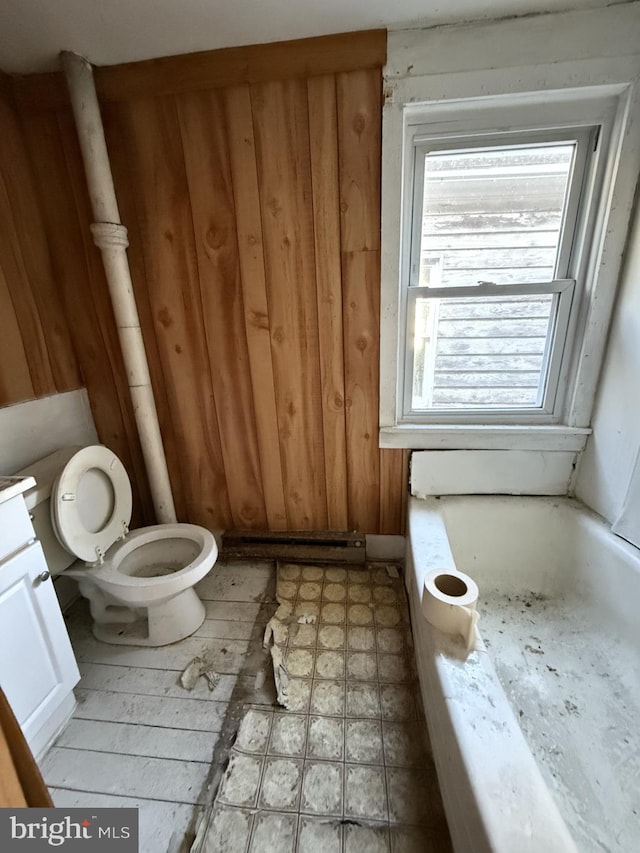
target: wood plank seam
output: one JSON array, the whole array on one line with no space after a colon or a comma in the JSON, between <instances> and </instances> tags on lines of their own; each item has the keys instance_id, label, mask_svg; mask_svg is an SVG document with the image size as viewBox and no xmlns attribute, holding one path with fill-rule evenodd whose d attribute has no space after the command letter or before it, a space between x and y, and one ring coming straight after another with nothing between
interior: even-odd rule
<instances>
[{"instance_id":1,"label":"wood plank seam","mask_svg":"<svg viewBox=\"0 0 640 853\"><path fill-rule=\"evenodd\" d=\"M262 179L260 198L265 244L265 261L269 314L274 325L271 333L283 469L289 521L294 529L322 529L326 524L326 497L324 477L324 448L314 440L321 430L321 414L317 392L320 377L315 270L311 211L307 202L309 195L309 162L308 113L306 94L299 81L289 80L280 83L266 83L251 87L258 172Z\"/></svg>"},{"instance_id":2,"label":"wood plank seam","mask_svg":"<svg viewBox=\"0 0 640 853\"><path fill-rule=\"evenodd\" d=\"M339 196L339 167L335 78L333 74L307 80L312 198L314 229L320 359L320 376L323 410L323 428L325 456L325 475L329 529L346 530L348 526L346 469L346 426L345 405L341 246Z\"/></svg>"},{"instance_id":3,"label":"wood plank seam","mask_svg":"<svg viewBox=\"0 0 640 853\"><path fill-rule=\"evenodd\" d=\"M244 311L244 329L248 350L248 366L253 392L257 437L257 448L262 478L265 507L269 528L273 530L287 529L289 523L284 491L280 442L280 429L275 391L270 312L266 282L260 188L257 171L251 90L249 86L227 88L224 92L226 128L229 139L229 149L232 178L231 189L236 219L236 237L238 244L241 283Z\"/></svg>"},{"instance_id":4,"label":"wood plank seam","mask_svg":"<svg viewBox=\"0 0 640 853\"><path fill-rule=\"evenodd\" d=\"M222 456L234 525L238 528L263 528L266 523L262 478L258 460L254 407L249 378L246 374L248 359L247 344L243 326L244 308L240 274L236 219L230 187L231 183L227 136L222 123L223 106L218 93L193 93L177 100L179 128L191 203L193 238L196 249L197 283L203 321L203 334L210 372L222 449Z\"/></svg>"},{"instance_id":5,"label":"wood plank seam","mask_svg":"<svg viewBox=\"0 0 640 853\"><path fill-rule=\"evenodd\" d=\"M283 487L283 498L288 530L291 526L291 521L289 508L285 493L285 469L284 460L282 456L281 437L283 426L280 411L278 405L278 375L275 369L271 322L272 312L272 300L267 282L267 276L264 241L264 231L262 214L263 206L266 202L264 198L260 180L259 180L256 145L257 134L256 121L256 112L254 102L254 90L252 85L248 86L254 149L254 155L256 159L256 184L261 233L262 258L264 267L265 293L269 322L268 326L274 390L275 410L277 425L278 448L280 453Z\"/></svg>"}]
</instances>

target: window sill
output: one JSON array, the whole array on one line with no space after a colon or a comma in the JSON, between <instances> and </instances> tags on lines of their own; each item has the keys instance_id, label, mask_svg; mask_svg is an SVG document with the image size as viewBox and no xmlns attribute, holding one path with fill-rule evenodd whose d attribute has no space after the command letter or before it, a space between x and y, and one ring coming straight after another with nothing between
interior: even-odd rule
<instances>
[{"instance_id":1,"label":"window sill","mask_svg":"<svg viewBox=\"0 0 640 853\"><path fill-rule=\"evenodd\" d=\"M464 425L402 425L379 428L379 447L385 448L431 449L448 450L536 450L559 451L582 451L592 430L587 428L550 425Z\"/></svg>"}]
</instances>

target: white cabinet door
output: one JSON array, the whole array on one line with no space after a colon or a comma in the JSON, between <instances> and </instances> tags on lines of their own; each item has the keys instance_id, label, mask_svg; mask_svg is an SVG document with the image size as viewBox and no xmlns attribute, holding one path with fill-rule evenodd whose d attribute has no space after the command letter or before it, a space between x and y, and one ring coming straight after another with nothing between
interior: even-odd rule
<instances>
[{"instance_id":1,"label":"white cabinet door","mask_svg":"<svg viewBox=\"0 0 640 853\"><path fill-rule=\"evenodd\" d=\"M8 560L0 562L0 684L32 750L39 739L40 733L79 680L79 673L52 581L49 575L40 543L34 542Z\"/></svg>"}]
</instances>

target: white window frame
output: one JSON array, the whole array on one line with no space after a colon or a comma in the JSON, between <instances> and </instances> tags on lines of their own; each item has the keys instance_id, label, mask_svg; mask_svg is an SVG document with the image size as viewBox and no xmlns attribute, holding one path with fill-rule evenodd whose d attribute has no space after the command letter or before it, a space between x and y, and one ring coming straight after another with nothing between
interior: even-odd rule
<instances>
[{"instance_id":1,"label":"white window frame","mask_svg":"<svg viewBox=\"0 0 640 853\"><path fill-rule=\"evenodd\" d=\"M395 92L388 92L383 119L381 377L380 396L380 447L511 449L582 449L586 440L597 379L619 271L621 249L627 229L633 198L628 182L636 179L640 150L639 134L630 130L629 115L638 114L638 87L632 83L638 75L636 58L625 67L604 72L599 62L596 76L588 63L567 63L548 74L548 88L527 89L523 74L486 72L416 78L394 84ZM558 389L550 418L548 408L542 417L516 412L511 420L502 413L474 413L470 419L408 417L404 410L406 262L410 257L413 180L414 135L410 129L427 124L430 133L487 134L522 129L600 126L596 169L589 174L594 200L581 223L570 278L577 282L568 331L568 346L561 359ZM437 100L419 99L420 87L440 93ZM565 73L578 86L565 89L558 79ZM526 70L539 79L539 68ZM593 85L594 76L607 80ZM492 88L504 93L484 94ZM509 76L517 82L512 92Z\"/></svg>"},{"instance_id":2,"label":"white window frame","mask_svg":"<svg viewBox=\"0 0 640 853\"><path fill-rule=\"evenodd\" d=\"M479 120L473 104L458 104L457 124L462 128L469 122L469 131L463 135L451 128L451 121L438 125L435 109L430 123L423 123L421 112L407 119L404 179L405 208L402 215L408 233L403 233L401 272L399 366L397 410L399 424L452 423L502 423L506 424L559 423L569 369L562 364L571 358L574 332L581 284L576 278L581 270L581 254L593 230L591 197L601 186L604 161L599 155L603 141L609 134L600 124L556 127L539 126L545 112L539 108L514 109L515 103L504 109L494 108L491 120L504 127L504 116L527 121L527 126L514 125L511 130L492 133L487 129L487 115L483 115L479 132L474 125ZM555 278L548 282L506 285L482 284L474 286L434 288L418 286L422 224L422 203L424 187L424 171L419 165L426 153L506 145L554 143L562 138L576 143L576 153L569 178L570 189L563 214L563 229L559 239ZM415 410L411 407L414 353L411 331L414 327L413 309L417 298L504 296L546 294L557 294L552 307L542 374L544 381L542 398L535 406Z\"/></svg>"}]
</instances>

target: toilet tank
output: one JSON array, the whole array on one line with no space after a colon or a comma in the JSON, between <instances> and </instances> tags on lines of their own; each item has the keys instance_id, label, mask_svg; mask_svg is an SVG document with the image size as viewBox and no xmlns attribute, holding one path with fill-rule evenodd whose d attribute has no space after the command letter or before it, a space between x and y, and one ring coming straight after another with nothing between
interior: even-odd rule
<instances>
[{"instance_id":1,"label":"toilet tank","mask_svg":"<svg viewBox=\"0 0 640 853\"><path fill-rule=\"evenodd\" d=\"M18 475L24 476L29 475L35 477L36 486L24 493L24 497L37 536L42 546L50 573L55 576L75 562L76 557L65 549L59 542L53 528L51 520L50 499L54 482L66 464L80 448L72 447L59 450L26 466Z\"/></svg>"}]
</instances>

